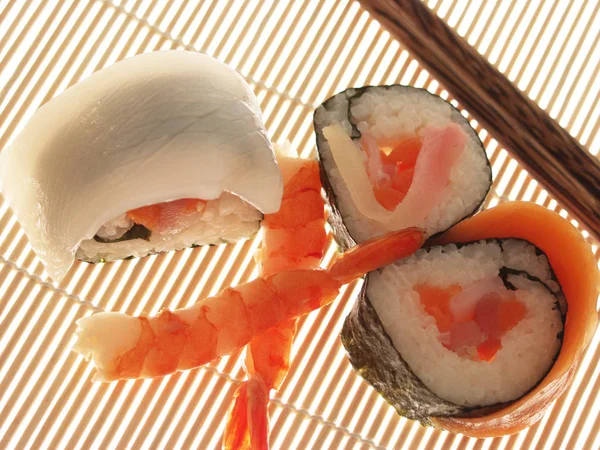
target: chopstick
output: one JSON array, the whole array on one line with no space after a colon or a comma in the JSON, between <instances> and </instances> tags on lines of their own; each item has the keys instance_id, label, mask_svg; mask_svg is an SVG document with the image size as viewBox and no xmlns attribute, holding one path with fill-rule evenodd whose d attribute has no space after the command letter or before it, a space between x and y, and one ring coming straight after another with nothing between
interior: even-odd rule
<instances>
[{"instance_id":1,"label":"chopstick","mask_svg":"<svg viewBox=\"0 0 600 450\"><path fill-rule=\"evenodd\" d=\"M362 6L410 51L437 80L441 82L454 98L504 146L511 152L536 180L596 238L600 240L600 162L534 102L524 94L441 19L418 0L359 0Z\"/></svg>"}]
</instances>

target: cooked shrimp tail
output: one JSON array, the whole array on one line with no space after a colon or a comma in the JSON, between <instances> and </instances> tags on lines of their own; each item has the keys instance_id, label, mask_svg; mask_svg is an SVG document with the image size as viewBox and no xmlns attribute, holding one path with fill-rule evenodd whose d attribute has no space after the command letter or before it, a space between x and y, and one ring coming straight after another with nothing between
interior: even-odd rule
<instances>
[{"instance_id":1,"label":"cooked shrimp tail","mask_svg":"<svg viewBox=\"0 0 600 450\"><path fill-rule=\"evenodd\" d=\"M248 397L248 423L251 446L250 448L254 450L269 450L269 422L268 413L269 391L267 386L260 376L251 376L247 383Z\"/></svg>"},{"instance_id":2,"label":"cooked shrimp tail","mask_svg":"<svg viewBox=\"0 0 600 450\"><path fill-rule=\"evenodd\" d=\"M229 412L223 440L223 450L250 450L250 434L248 422L248 382L244 382L236 389Z\"/></svg>"}]
</instances>

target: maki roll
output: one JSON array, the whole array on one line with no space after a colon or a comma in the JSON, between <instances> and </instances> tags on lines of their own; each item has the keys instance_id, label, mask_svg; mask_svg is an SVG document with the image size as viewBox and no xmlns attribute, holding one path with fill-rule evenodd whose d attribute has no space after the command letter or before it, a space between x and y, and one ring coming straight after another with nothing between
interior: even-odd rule
<instances>
[{"instance_id":1,"label":"maki roll","mask_svg":"<svg viewBox=\"0 0 600 450\"><path fill-rule=\"evenodd\" d=\"M391 346L385 352L391 356L387 361L399 371L395 376L407 385L382 384L382 393L388 398L396 398L396 408L406 417L428 423L429 417L465 414L477 409L515 400L531 389L546 374L560 349L563 326L561 306L565 304L559 286L553 278L546 258L538 249L524 241L510 239L471 242L460 246L453 244L419 250L414 256L386 267L369 275L361 296L346 324L343 335L353 364L362 368L365 353L372 355L374 350ZM362 320L381 331L368 334L357 349L351 343L357 340L355 327ZM378 368L361 371L375 384L380 376ZM420 393L416 402L415 393Z\"/></svg>"},{"instance_id":2,"label":"maki roll","mask_svg":"<svg viewBox=\"0 0 600 450\"><path fill-rule=\"evenodd\" d=\"M533 204L515 203L500 206L464 221L412 256L369 274L359 299L344 323L342 340L354 367L402 416L476 437L495 436L517 432L539 420L541 413L567 386L576 360L587 345L596 326L595 304L598 293L598 272L590 251L584 240L572 226L557 215ZM575 258L579 259L577 268L566 266ZM571 254L565 262L563 257L567 251Z\"/></svg>"},{"instance_id":3,"label":"maki roll","mask_svg":"<svg viewBox=\"0 0 600 450\"><path fill-rule=\"evenodd\" d=\"M330 218L336 240L344 248L390 231L416 226L425 231L428 236L438 233L476 212L482 203L491 185L491 168L482 144L476 133L457 109L442 99L422 89L398 85L346 89L324 102L314 113L314 122L322 180L332 211Z\"/></svg>"},{"instance_id":4,"label":"maki roll","mask_svg":"<svg viewBox=\"0 0 600 450\"><path fill-rule=\"evenodd\" d=\"M206 55L191 52L169 51L138 55L101 70L50 101L37 111L10 147L0 155L0 188L24 230L32 247L53 279L60 281L76 258L90 262L109 261L201 245L235 241L254 235L259 228L263 215L279 210L283 191L281 176L261 116L257 100L246 82L234 70Z\"/></svg>"}]
</instances>

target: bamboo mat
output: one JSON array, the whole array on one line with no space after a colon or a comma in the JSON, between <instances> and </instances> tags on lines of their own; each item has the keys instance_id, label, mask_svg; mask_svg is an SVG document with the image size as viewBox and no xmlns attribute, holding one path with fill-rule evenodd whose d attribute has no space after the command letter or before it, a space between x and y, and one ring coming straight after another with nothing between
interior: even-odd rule
<instances>
[{"instance_id":1,"label":"bamboo mat","mask_svg":"<svg viewBox=\"0 0 600 450\"><path fill-rule=\"evenodd\" d=\"M5 202L0 203L0 448L219 448L231 395L243 377L239 353L208 366L161 379L100 384L91 382L92 366L71 351L77 318L102 310L152 314L164 307L174 308L194 303L197 299L256 276L252 255L261 238L232 245L197 249L104 265L77 264L58 287L50 282ZM314 152L312 114L314 107L329 96L349 86L400 82L425 88L448 99L452 97L394 40L353 1L133 0L0 0L0 148L6 147L38 107L80 79L127 56L162 49L184 49L205 52L231 65L250 82L260 101L271 137L276 141L288 140L306 157ZM427 428L401 418L353 372L345 357L338 335L358 285L350 285L335 303L302 319L290 374L271 405L272 448L326 448L341 449L398 448L425 449L600 448L600 378L596 369L600 360L600 336L597 332L576 374L573 385L535 427L508 438L475 440ZM495 1L431 0L426 3L595 155L600 151L600 5L598 1ZM473 120L492 161L495 182L485 207L509 200L528 199L570 216L492 137ZM584 232L597 254L599 245Z\"/></svg>"}]
</instances>

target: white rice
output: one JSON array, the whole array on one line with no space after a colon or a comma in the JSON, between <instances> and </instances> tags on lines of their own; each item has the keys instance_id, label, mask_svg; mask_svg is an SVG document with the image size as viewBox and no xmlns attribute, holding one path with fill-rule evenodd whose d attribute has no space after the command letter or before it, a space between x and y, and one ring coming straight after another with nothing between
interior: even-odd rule
<instances>
[{"instance_id":1,"label":"white rice","mask_svg":"<svg viewBox=\"0 0 600 450\"><path fill-rule=\"evenodd\" d=\"M404 87L393 87L389 89L370 89L357 99L352 99L350 110L360 132L368 130L376 139L379 145L384 146L408 135L422 135L426 126L444 126L451 122L461 125L469 137L466 147L452 169L450 175L450 182L440 202L432 209L423 223L417 225L431 235L444 230L474 211L481 203L490 185L490 169L476 134L459 112L440 98L418 89L411 89ZM357 208L352 199L347 187L336 166L327 143L324 139L319 142L322 161L337 199L337 205L344 219L344 223L355 241L360 242L390 231L387 226L362 214ZM334 123L340 123L350 135L351 125L347 117L349 99L343 94L339 94L327 103L327 109L322 106L316 111L315 120L318 125L324 127ZM349 89L346 95L353 96L355 91Z\"/></svg>"},{"instance_id":2,"label":"white rice","mask_svg":"<svg viewBox=\"0 0 600 450\"><path fill-rule=\"evenodd\" d=\"M497 242L480 242L457 249L455 245L434 248L430 251L421 250L411 257L370 275L367 294L393 344L420 380L433 392L441 398L462 406L482 406L513 400L523 395L539 382L551 366L561 344L556 335L563 329L561 315L554 304L562 296L559 286L551 278L551 273L546 256L537 255L533 246L522 241L508 240L503 243L503 253ZM502 266L525 271L538 278L551 289L552 293L540 283L521 276L511 275L508 280L517 288L515 295L527 308L526 316L502 337L502 347L492 362L476 361L461 357L441 344L435 319L425 312L413 287L423 283L442 288L456 283L465 289L479 281L497 277Z\"/></svg>"},{"instance_id":3,"label":"white rice","mask_svg":"<svg viewBox=\"0 0 600 450\"><path fill-rule=\"evenodd\" d=\"M150 254L184 249L196 245L205 245L235 242L241 239L250 237L258 231L263 216L257 209L233 194L223 193L218 199L207 202L204 211L184 229L174 234L162 234L153 232L148 241L141 239L136 239L105 243L90 239L83 241L78 249L76 257L86 261L97 262L102 260L107 261L112 261L129 257L142 257ZM105 224L97 234L102 237L116 239L122 236L134 224L126 216L122 215Z\"/></svg>"}]
</instances>

